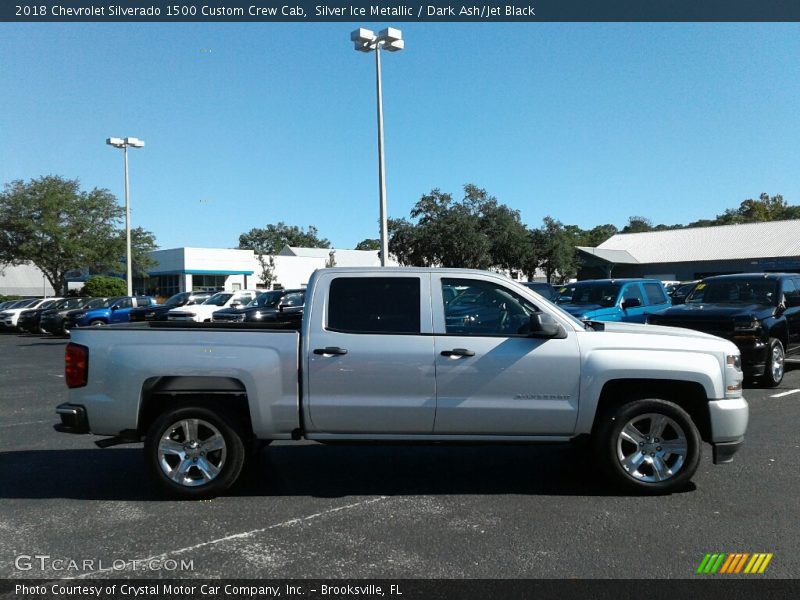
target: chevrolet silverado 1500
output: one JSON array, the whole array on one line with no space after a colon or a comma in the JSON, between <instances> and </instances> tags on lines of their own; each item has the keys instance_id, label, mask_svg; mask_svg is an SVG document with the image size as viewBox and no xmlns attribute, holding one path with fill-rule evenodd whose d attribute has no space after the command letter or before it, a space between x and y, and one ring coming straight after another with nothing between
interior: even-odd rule
<instances>
[{"instance_id":1,"label":"chevrolet silverado 1500","mask_svg":"<svg viewBox=\"0 0 800 600\"><path fill-rule=\"evenodd\" d=\"M156 479L169 491L182 497L209 497L225 491L240 475L248 449L263 441L305 439L321 442L406 442L548 443L587 439L612 478L630 490L661 494L686 485L698 466L703 441L712 444L714 463L729 462L743 441L748 421L748 404L742 396L740 353L734 343L699 332L640 324L581 322L525 287L499 274L457 269L387 268L329 268L315 272L306 291L306 308L300 328L273 329L253 324L144 323L74 331L66 352L65 373L70 402L58 406L60 431L112 436L96 443L101 446L144 441L145 460Z\"/></svg>"}]
</instances>

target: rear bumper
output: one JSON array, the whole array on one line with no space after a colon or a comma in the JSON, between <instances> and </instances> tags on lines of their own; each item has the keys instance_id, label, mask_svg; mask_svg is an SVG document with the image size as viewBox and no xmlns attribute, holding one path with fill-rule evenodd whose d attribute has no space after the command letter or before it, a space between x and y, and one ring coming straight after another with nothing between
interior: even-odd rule
<instances>
[{"instance_id":1,"label":"rear bumper","mask_svg":"<svg viewBox=\"0 0 800 600\"><path fill-rule=\"evenodd\" d=\"M54 425L54 430L65 433L85 434L90 432L86 410L83 406L69 403L60 404L56 409L56 413L61 417L61 422Z\"/></svg>"}]
</instances>

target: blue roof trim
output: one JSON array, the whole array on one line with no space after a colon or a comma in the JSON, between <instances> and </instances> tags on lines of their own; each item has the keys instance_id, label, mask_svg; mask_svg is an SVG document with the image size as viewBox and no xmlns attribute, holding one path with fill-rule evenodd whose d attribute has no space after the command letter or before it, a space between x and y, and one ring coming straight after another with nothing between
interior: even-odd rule
<instances>
[{"instance_id":1,"label":"blue roof trim","mask_svg":"<svg viewBox=\"0 0 800 600\"><path fill-rule=\"evenodd\" d=\"M173 270L169 271L153 271L148 274L152 276L165 275L188 274L195 275L195 274L202 275L253 275L254 271L232 270Z\"/></svg>"}]
</instances>

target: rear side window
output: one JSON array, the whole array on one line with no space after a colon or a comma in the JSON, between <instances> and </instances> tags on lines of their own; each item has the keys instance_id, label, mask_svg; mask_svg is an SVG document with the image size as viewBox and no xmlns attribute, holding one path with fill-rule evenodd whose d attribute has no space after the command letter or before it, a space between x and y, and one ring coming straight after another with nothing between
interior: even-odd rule
<instances>
[{"instance_id":1,"label":"rear side window","mask_svg":"<svg viewBox=\"0 0 800 600\"><path fill-rule=\"evenodd\" d=\"M645 283L643 284L648 301L650 305L667 303L667 299L665 291L662 285L657 283Z\"/></svg>"},{"instance_id":2,"label":"rear side window","mask_svg":"<svg viewBox=\"0 0 800 600\"><path fill-rule=\"evenodd\" d=\"M420 333L421 328L420 301L420 280L415 277L382 277L370 278L340 277L332 281L329 292L327 327L331 330L349 333L386 333L409 334Z\"/></svg>"}]
</instances>

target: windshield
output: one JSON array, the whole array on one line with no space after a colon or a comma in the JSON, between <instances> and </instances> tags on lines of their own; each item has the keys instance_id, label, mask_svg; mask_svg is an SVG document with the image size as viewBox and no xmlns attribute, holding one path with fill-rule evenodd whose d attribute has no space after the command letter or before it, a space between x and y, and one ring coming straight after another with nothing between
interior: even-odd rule
<instances>
[{"instance_id":1,"label":"windshield","mask_svg":"<svg viewBox=\"0 0 800 600\"><path fill-rule=\"evenodd\" d=\"M284 295L284 291L273 291L260 294L258 297L247 305L251 307L271 308L275 308L280 304L280 300Z\"/></svg>"},{"instance_id":2,"label":"windshield","mask_svg":"<svg viewBox=\"0 0 800 600\"><path fill-rule=\"evenodd\" d=\"M224 306L228 300L232 297L233 293L217 293L201 304L205 305Z\"/></svg>"},{"instance_id":3,"label":"windshield","mask_svg":"<svg viewBox=\"0 0 800 600\"><path fill-rule=\"evenodd\" d=\"M181 306L186 300L190 294L190 292L181 292L174 295L167 299L163 306Z\"/></svg>"},{"instance_id":4,"label":"windshield","mask_svg":"<svg viewBox=\"0 0 800 600\"><path fill-rule=\"evenodd\" d=\"M67 298L59 301L55 308L68 310L82 307L88 299L86 298L81 298L75 297L73 298Z\"/></svg>"},{"instance_id":5,"label":"windshield","mask_svg":"<svg viewBox=\"0 0 800 600\"><path fill-rule=\"evenodd\" d=\"M112 302L118 298L111 298L107 299L99 298L95 298L85 305L85 308L90 309L102 308L106 308L110 307Z\"/></svg>"},{"instance_id":6,"label":"windshield","mask_svg":"<svg viewBox=\"0 0 800 600\"><path fill-rule=\"evenodd\" d=\"M728 279L724 280L715 280L698 283L686 300L687 304L713 303L732 304L758 304L771 306L776 304L777 292L777 282L773 280L743 280Z\"/></svg>"},{"instance_id":7,"label":"windshield","mask_svg":"<svg viewBox=\"0 0 800 600\"><path fill-rule=\"evenodd\" d=\"M620 284L612 283L576 283L563 286L559 289L559 295L555 302L558 304L593 305L598 305L604 307L611 307L615 305L621 288Z\"/></svg>"},{"instance_id":8,"label":"windshield","mask_svg":"<svg viewBox=\"0 0 800 600\"><path fill-rule=\"evenodd\" d=\"M36 299L28 299L24 300L21 300L7 308L15 308L13 309L29 307L30 306L38 300Z\"/></svg>"}]
</instances>

